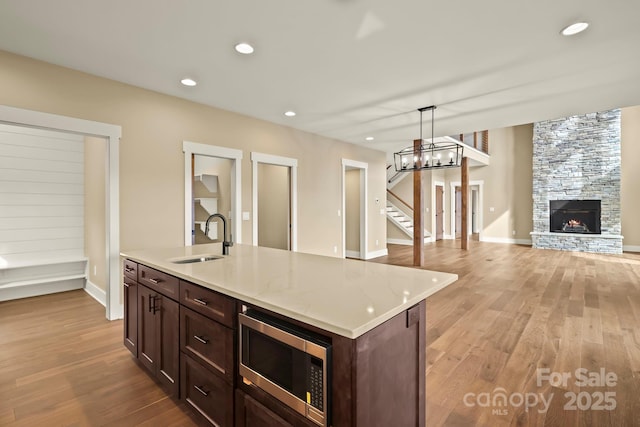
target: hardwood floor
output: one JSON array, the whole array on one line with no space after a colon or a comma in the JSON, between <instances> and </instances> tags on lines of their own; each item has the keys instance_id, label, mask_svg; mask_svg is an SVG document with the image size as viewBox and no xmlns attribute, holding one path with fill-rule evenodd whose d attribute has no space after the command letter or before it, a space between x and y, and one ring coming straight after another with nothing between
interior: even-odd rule
<instances>
[{"instance_id":1,"label":"hardwood floor","mask_svg":"<svg viewBox=\"0 0 640 427\"><path fill-rule=\"evenodd\" d=\"M425 268L459 274L457 282L427 299L427 426L588 426L601 427L640 426L640 254L613 256L531 249L525 246L471 242L469 252L459 250L459 241L443 241L425 246ZM374 261L410 266L412 247L389 246L390 255ZM609 385L581 384L584 376L600 375L601 369L617 377L617 381L610 380ZM565 375L566 381L559 380L554 374ZM613 410L597 409L616 405Z\"/></svg>"},{"instance_id":2,"label":"hardwood floor","mask_svg":"<svg viewBox=\"0 0 640 427\"><path fill-rule=\"evenodd\" d=\"M532 249L524 246L470 242L470 251L461 251L453 240L425 246L425 268L459 274L459 281L427 299L427 426L588 426L599 427L640 426L640 253L611 256ZM136 364L122 343L122 321L108 322L104 317L104 308L81 290L65 293L0 303L0 426L193 426L197 424L186 406L168 398L154 381ZM579 367L591 372L604 371L618 375L614 386L577 386L575 372ZM374 261L410 266L412 259L411 247L389 245L390 255ZM545 378L537 385L537 369L548 369L548 373L570 374L566 384L551 382ZM604 406L613 398L617 407L611 411L582 409L596 404ZM579 393L575 411L563 407L572 403L566 393ZM527 411L521 403L520 395L533 404ZM540 395L550 403L547 409L540 399ZM604 393L615 393L604 400ZM508 401L500 407L502 396Z\"/></svg>"},{"instance_id":3,"label":"hardwood floor","mask_svg":"<svg viewBox=\"0 0 640 427\"><path fill-rule=\"evenodd\" d=\"M196 426L187 407L168 398L160 388L135 362L122 343L123 336L122 321L106 321L104 308L87 294L81 290L0 303L0 426Z\"/></svg>"}]
</instances>

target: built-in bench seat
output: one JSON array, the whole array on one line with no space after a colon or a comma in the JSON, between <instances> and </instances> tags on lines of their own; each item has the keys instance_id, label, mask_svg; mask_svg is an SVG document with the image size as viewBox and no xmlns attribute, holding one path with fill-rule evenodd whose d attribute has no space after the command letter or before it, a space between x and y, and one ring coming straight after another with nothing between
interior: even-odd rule
<instances>
[{"instance_id":1,"label":"built-in bench seat","mask_svg":"<svg viewBox=\"0 0 640 427\"><path fill-rule=\"evenodd\" d=\"M86 271L87 257L66 257L64 258L45 258L32 261L28 260L12 263L6 262L0 266L0 301L4 301L84 288L87 275Z\"/></svg>"}]
</instances>

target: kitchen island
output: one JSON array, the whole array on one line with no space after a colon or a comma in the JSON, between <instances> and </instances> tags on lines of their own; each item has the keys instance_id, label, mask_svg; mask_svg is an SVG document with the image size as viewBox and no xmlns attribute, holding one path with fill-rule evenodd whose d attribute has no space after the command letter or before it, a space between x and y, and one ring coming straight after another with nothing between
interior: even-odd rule
<instances>
[{"instance_id":1,"label":"kitchen island","mask_svg":"<svg viewBox=\"0 0 640 427\"><path fill-rule=\"evenodd\" d=\"M125 318L125 344L143 365L153 373L169 393L185 401L212 424L232 426L281 425L385 426L390 425L424 426L425 420L425 298L457 280L457 276L452 274L241 245L234 246L228 256L220 255L220 243L185 247L124 252ZM323 337L331 345L330 386L330 404L325 421L302 416L238 373L238 314L248 309L259 311ZM213 374L205 391L199 377ZM206 332L192 332L199 328Z\"/></svg>"}]
</instances>

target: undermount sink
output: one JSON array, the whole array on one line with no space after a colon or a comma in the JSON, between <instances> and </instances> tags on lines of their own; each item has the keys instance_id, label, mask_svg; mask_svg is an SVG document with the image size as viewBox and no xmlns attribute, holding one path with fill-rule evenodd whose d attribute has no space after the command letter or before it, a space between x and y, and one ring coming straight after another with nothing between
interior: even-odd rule
<instances>
[{"instance_id":1,"label":"undermount sink","mask_svg":"<svg viewBox=\"0 0 640 427\"><path fill-rule=\"evenodd\" d=\"M203 256L198 256L194 257L177 259L170 260L170 262L177 264L183 264L198 263L202 262L211 261L224 258L222 256L210 255L201 255Z\"/></svg>"}]
</instances>

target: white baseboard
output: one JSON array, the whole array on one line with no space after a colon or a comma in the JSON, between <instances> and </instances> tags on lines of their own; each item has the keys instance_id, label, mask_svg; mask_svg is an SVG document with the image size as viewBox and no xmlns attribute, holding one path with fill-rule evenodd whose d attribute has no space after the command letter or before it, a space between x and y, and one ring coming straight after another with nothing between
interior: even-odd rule
<instances>
[{"instance_id":1,"label":"white baseboard","mask_svg":"<svg viewBox=\"0 0 640 427\"><path fill-rule=\"evenodd\" d=\"M41 280L35 283L27 282L12 284L5 284L0 289L0 301L5 301L31 297L79 289L82 289L85 281L84 277L63 277L59 278L48 278L49 281Z\"/></svg>"},{"instance_id":2,"label":"white baseboard","mask_svg":"<svg viewBox=\"0 0 640 427\"><path fill-rule=\"evenodd\" d=\"M349 258L355 258L360 259L361 255L360 256L360 251L346 250L345 253L346 257Z\"/></svg>"},{"instance_id":3,"label":"white baseboard","mask_svg":"<svg viewBox=\"0 0 640 427\"><path fill-rule=\"evenodd\" d=\"M447 234L443 234L443 240L455 240L455 236L453 235Z\"/></svg>"},{"instance_id":4,"label":"white baseboard","mask_svg":"<svg viewBox=\"0 0 640 427\"><path fill-rule=\"evenodd\" d=\"M366 260L379 257L388 255L388 249L386 248L375 251L367 253L365 258Z\"/></svg>"},{"instance_id":5,"label":"white baseboard","mask_svg":"<svg viewBox=\"0 0 640 427\"><path fill-rule=\"evenodd\" d=\"M626 252L639 252L640 254L640 246L624 245L623 246L623 251Z\"/></svg>"},{"instance_id":6,"label":"white baseboard","mask_svg":"<svg viewBox=\"0 0 640 427\"><path fill-rule=\"evenodd\" d=\"M87 280L84 289L87 293L102 305L106 307L106 291L103 290L96 285L91 282L92 281Z\"/></svg>"},{"instance_id":7,"label":"white baseboard","mask_svg":"<svg viewBox=\"0 0 640 427\"><path fill-rule=\"evenodd\" d=\"M524 245L532 245L532 243L531 239L517 239L505 238L487 237L483 237L479 240L483 242L494 243L519 244Z\"/></svg>"}]
</instances>

